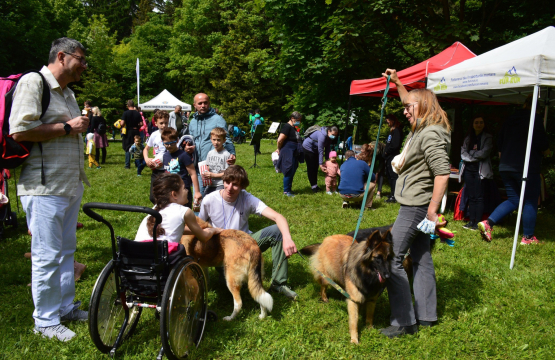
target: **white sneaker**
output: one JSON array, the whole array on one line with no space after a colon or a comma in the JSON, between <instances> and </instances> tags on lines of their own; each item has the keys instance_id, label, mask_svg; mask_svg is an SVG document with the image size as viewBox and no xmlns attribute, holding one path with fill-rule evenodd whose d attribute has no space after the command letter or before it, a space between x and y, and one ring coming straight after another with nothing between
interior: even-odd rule
<instances>
[{"instance_id":1,"label":"white sneaker","mask_svg":"<svg viewBox=\"0 0 555 360\"><path fill-rule=\"evenodd\" d=\"M330 195L334 195L333 194L331 191L327 191L326 194Z\"/></svg>"},{"instance_id":2,"label":"white sneaker","mask_svg":"<svg viewBox=\"0 0 555 360\"><path fill-rule=\"evenodd\" d=\"M56 325L47 327L36 327L36 325L34 329L34 333L40 334L44 337L51 338L49 339L55 338L61 341L66 342L72 339L76 334L72 331L63 325L59 324L60 325Z\"/></svg>"}]
</instances>

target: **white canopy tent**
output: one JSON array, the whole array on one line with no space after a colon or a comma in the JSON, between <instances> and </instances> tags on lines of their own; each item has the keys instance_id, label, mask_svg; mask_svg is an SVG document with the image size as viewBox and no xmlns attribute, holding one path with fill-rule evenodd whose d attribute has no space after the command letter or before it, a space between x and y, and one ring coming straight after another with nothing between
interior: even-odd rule
<instances>
[{"instance_id":1,"label":"white canopy tent","mask_svg":"<svg viewBox=\"0 0 555 360\"><path fill-rule=\"evenodd\" d=\"M549 27L538 32L500 47L428 76L428 89L435 92L438 96L510 103L523 103L527 96L533 93L533 101L527 143L522 186L510 266L512 270L514 264L528 170L536 109L539 98L545 102L546 109L544 123L547 118L547 109L549 104L555 100L555 92L550 88L555 86L555 27Z\"/></svg>"},{"instance_id":2,"label":"white canopy tent","mask_svg":"<svg viewBox=\"0 0 555 360\"><path fill-rule=\"evenodd\" d=\"M169 111L173 111L177 105L181 106L183 111L191 111L191 105L183 102L178 99L165 89L161 93L154 98L147 102L138 105L142 111L148 111L152 112L156 109Z\"/></svg>"}]
</instances>

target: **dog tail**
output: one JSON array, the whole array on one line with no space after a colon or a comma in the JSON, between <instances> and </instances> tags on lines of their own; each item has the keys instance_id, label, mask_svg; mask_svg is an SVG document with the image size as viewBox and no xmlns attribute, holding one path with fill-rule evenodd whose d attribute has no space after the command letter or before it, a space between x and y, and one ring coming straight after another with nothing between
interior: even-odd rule
<instances>
[{"instance_id":1,"label":"dog tail","mask_svg":"<svg viewBox=\"0 0 555 360\"><path fill-rule=\"evenodd\" d=\"M262 282L262 256L260 250L257 248L258 251L251 251L251 258L250 267L248 271L248 288L250 293L254 300L260 304L264 308L269 312L271 312L273 307L273 299L271 295L265 291Z\"/></svg>"},{"instance_id":2,"label":"dog tail","mask_svg":"<svg viewBox=\"0 0 555 360\"><path fill-rule=\"evenodd\" d=\"M308 256L311 256L315 254L318 250L321 244L319 243L315 244L309 245L299 250L302 255Z\"/></svg>"}]
</instances>

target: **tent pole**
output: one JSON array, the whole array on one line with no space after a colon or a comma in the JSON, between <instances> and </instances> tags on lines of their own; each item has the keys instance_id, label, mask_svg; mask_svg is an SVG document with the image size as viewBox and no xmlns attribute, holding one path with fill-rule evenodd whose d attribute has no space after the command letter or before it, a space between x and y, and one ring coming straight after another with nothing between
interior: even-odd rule
<instances>
[{"instance_id":1,"label":"tent pole","mask_svg":"<svg viewBox=\"0 0 555 360\"><path fill-rule=\"evenodd\" d=\"M521 190L517 219L512 252L510 265L510 269L513 269L514 265L518 238L523 206L529 164L531 148L534 126L538 95L539 88L538 84L534 86L533 100L530 118L529 128L524 166Z\"/></svg>"},{"instance_id":2,"label":"tent pole","mask_svg":"<svg viewBox=\"0 0 555 360\"><path fill-rule=\"evenodd\" d=\"M550 88L547 88L547 95L545 99L545 104L544 121L544 129L546 129L547 118L548 114L548 110L550 95Z\"/></svg>"}]
</instances>

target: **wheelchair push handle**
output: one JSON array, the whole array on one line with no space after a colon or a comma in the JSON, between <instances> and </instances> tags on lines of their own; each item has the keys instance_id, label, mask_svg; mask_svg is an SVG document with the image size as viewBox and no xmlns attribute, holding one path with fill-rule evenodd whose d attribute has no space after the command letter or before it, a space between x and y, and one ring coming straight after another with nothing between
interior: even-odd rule
<instances>
[{"instance_id":1,"label":"wheelchair push handle","mask_svg":"<svg viewBox=\"0 0 555 360\"><path fill-rule=\"evenodd\" d=\"M156 220L155 224L159 224L162 222L162 218L161 214L157 211L151 208L139 206L104 203L91 202L83 205L83 209L84 213L93 219L100 222L105 222L104 218L99 214L92 210L97 209L117 211L132 212L144 213L153 216Z\"/></svg>"}]
</instances>

